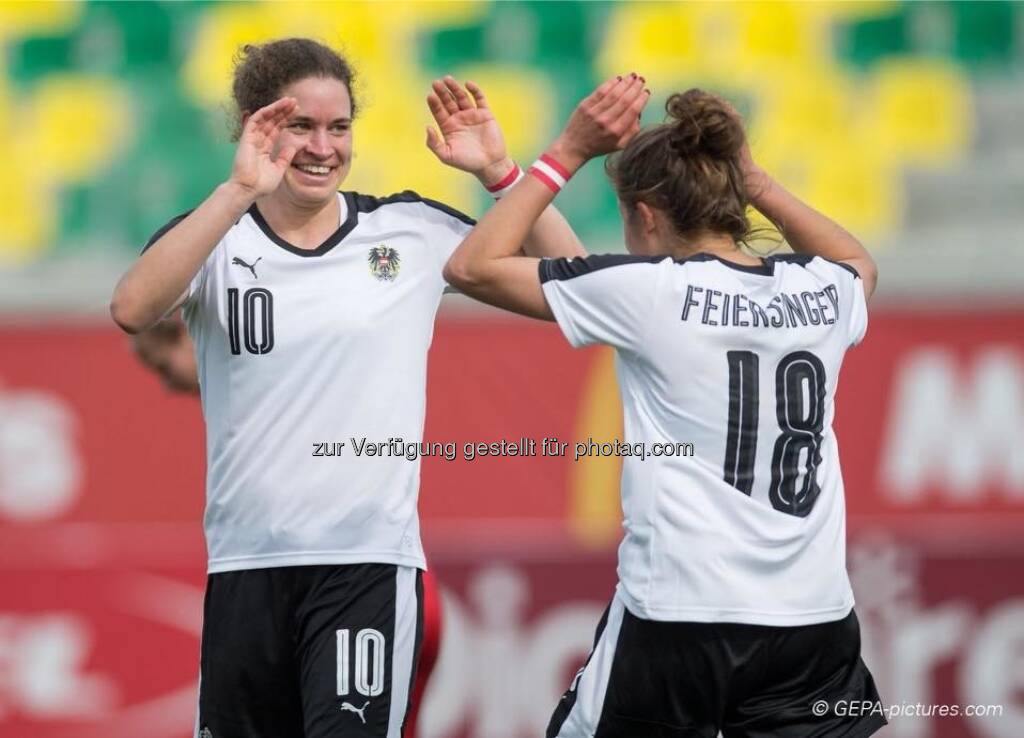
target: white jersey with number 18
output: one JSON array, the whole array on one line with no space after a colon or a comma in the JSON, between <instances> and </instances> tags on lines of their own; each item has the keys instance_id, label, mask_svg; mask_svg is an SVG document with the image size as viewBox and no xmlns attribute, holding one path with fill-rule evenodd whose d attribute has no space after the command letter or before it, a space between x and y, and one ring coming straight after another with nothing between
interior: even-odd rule
<instances>
[{"instance_id":1,"label":"white jersey with number 18","mask_svg":"<svg viewBox=\"0 0 1024 738\"><path fill-rule=\"evenodd\" d=\"M845 505L837 442L832 427L837 380L845 351L863 338L868 316L861 282L853 268L820 258L796 255L770 257L760 266L741 266L704 253L680 262L667 257L601 256L540 261L543 291L562 331L573 346L604 343L615 348L627 443L642 443L647 456L624 457L621 488L625 535L619 549L619 591L632 614L651 620L743 623L788 626L840 620L854 602L845 567ZM693 455L652 455L664 443L693 443Z\"/></svg>"}]
</instances>

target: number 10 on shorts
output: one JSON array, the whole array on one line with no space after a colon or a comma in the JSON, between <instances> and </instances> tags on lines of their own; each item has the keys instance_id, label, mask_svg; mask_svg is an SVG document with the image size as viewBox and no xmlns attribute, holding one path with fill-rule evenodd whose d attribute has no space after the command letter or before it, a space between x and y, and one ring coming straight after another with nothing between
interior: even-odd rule
<instances>
[{"instance_id":1,"label":"number 10 on shorts","mask_svg":"<svg viewBox=\"0 0 1024 738\"><path fill-rule=\"evenodd\" d=\"M341 629L336 631L336 647L337 657L336 680L338 696L348 696L350 689L350 651L354 651L354 688L358 694L368 697L379 696L384 690L385 639L382 633L375 629L367 628L358 631L352 648L350 650L350 629Z\"/></svg>"}]
</instances>

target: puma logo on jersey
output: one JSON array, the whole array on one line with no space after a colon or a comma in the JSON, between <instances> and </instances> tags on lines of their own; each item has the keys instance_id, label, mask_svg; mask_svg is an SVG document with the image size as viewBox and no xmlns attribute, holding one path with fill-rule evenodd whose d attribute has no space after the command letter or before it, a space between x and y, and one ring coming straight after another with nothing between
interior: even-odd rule
<instances>
[{"instance_id":1,"label":"puma logo on jersey","mask_svg":"<svg viewBox=\"0 0 1024 738\"><path fill-rule=\"evenodd\" d=\"M204 727L199 734L199 738L213 738L213 734L208 727Z\"/></svg>"},{"instance_id":2,"label":"puma logo on jersey","mask_svg":"<svg viewBox=\"0 0 1024 738\"><path fill-rule=\"evenodd\" d=\"M257 258L251 265L247 263L239 257L234 257L232 261L232 265L238 265L243 266L250 270L255 280L257 277L258 279L255 269L256 264L263 258L261 257Z\"/></svg>"},{"instance_id":3,"label":"puma logo on jersey","mask_svg":"<svg viewBox=\"0 0 1024 738\"><path fill-rule=\"evenodd\" d=\"M358 715L364 725L366 722L364 711L369 705L371 701L366 701L362 708L357 708L349 702L342 702L340 709L342 711L349 711Z\"/></svg>"}]
</instances>

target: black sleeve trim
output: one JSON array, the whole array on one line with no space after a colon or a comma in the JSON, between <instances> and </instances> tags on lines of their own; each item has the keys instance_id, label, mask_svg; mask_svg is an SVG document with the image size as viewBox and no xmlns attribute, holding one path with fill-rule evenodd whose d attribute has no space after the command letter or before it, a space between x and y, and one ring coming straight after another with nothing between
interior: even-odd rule
<instances>
[{"instance_id":1,"label":"black sleeve trim","mask_svg":"<svg viewBox=\"0 0 1024 738\"><path fill-rule=\"evenodd\" d=\"M154 233L144 246L140 253L144 253L148 249L164 235L194 211L190 210L174 217Z\"/></svg>"},{"instance_id":2,"label":"black sleeve trim","mask_svg":"<svg viewBox=\"0 0 1024 738\"><path fill-rule=\"evenodd\" d=\"M813 255L794 253L784 254L773 255L769 257L772 260L780 262L799 264L800 265L805 266L811 262L817 256Z\"/></svg>"},{"instance_id":3,"label":"black sleeve trim","mask_svg":"<svg viewBox=\"0 0 1024 738\"><path fill-rule=\"evenodd\" d=\"M424 197L421 201L426 205L445 213L470 226L475 226L477 223L476 219L458 210L438 201Z\"/></svg>"},{"instance_id":4,"label":"black sleeve trim","mask_svg":"<svg viewBox=\"0 0 1024 738\"><path fill-rule=\"evenodd\" d=\"M832 261L830 262L840 267L845 269L851 273L855 279L861 279L860 275L854 267L848 264L841 262Z\"/></svg>"},{"instance_id":5,"label":"black sleeve trim","mask_svg":"<svg viewBox=\"0 0 1024 738\"><path fill-rule=\"evenodd\" d=\"M659 263L668 257L663 255L655 256L636 256L625 254L608 254L583 257L547 259L542 259L539 263L539 274L541 283L553 280L567 280L607 268L640 263Z\"/></svg>"},{"instance_id":6,"label":"black sleeve trim","mask_svg":"<svg viewBox=\"0 0 1024 738\"><path fill-rule=\"evenodd\" d=\"M815 255L797 254L783 254L770 257L772 260L799 264L805 266L811 262L814 258L821 258L822 260L840 267L848 271L855 278L859 279L860 275L855 268L848 264L823 257Z\"/></svg>"},{"instance_id":7,"label":"black sleeve trim","mask_svg":"<svg viewBox=\"0 0 1024 738\"><path fill-rule=\"evenodd\" d=\"M358 211L369 213L387 204L400 203L421 203L440 211L470 226L476 225L476 220L458 210L438 201L423 197L410 189L384 197L378 197L355 193L355 203Z\"/></svg>"}]
</instances>

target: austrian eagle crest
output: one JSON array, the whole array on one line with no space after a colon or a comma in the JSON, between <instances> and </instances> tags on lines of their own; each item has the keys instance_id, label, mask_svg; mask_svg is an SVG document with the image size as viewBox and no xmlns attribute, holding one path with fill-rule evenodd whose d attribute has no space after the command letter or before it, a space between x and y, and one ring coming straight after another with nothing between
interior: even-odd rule
<instances>
[{"instance_id":1,"label":"austrian eagle crest","mask_svg":"<svg viewBox=\"0 0 1024 738\"><path fill-rule=\"evenodd\" d=\"M393 248L384 245L380 245L370 249L368 256L368 262L371 273L380 281L393 281L398 275L401 263L398 252Z\"/></svg>"}]
</instances>

